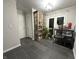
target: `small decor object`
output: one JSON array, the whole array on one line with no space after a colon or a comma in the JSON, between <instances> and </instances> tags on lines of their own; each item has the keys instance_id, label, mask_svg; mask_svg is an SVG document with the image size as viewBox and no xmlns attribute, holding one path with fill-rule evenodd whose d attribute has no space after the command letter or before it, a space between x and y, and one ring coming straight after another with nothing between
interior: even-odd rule
<instances>
[{"instance_id":1,"label":"small decor object","mask_svg":"<svg viewBox=\"0 0 79 59\"><path fill-rule=\"evenodd\" d=\"M72 27L72 23L70 21L68 24L68 29L71 29Z\"/></svg>"}]
</instances>

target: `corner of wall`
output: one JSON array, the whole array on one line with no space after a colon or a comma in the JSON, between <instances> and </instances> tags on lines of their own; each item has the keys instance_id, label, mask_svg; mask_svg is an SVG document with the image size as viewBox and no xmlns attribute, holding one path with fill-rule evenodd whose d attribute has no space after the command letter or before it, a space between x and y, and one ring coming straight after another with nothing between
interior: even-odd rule
<instances>
[{"instance_id":1,"label":"corner of wall","mask_svg":"<svg viewBox=\"0 0 79 59\"><path fill-rule=\"evenodd\" d=\"M12 47L3 51L3 53L5 53L18 47L22 45L20 44L17 45Z\"/></svg>"}]
</instances>

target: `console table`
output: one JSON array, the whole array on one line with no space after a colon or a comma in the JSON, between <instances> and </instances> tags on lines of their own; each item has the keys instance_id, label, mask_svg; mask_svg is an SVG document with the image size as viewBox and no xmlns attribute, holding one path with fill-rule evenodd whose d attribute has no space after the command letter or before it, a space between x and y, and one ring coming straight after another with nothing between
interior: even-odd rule
<instances>
[{"instance_id":1,"label":"console table","mask_svg":"<svg viewBox=\"0 0 79 59\"><path fill-rule=\"evenodd\" d=\"M55 42L56 43L58 44L66 47L72 49L74 44L75 34L74 30L64 29L62 30L58 29L54 29L55 35L54 34Z\"/></svg>"}]
</instances>

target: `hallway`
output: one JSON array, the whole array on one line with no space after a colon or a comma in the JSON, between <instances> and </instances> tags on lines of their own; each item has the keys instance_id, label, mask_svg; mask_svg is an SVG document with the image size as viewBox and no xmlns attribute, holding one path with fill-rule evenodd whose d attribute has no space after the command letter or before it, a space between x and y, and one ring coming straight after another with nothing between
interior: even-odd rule
<instances>
[{"instance_id":1,"label":"hallway","mask_svg":"<svg viewBox=\"0 0 79 59\"><path fill-rule=\"evenodd\" d=\"M62 46L56 44L51 41L53 40L43 40L36 42L38 41L34 41L29 38L24 38L20 40L21 42L21 46L8 52L4 54L4 59L74 59L72 50L69 49Z\"/></svg>"}]
</instances>

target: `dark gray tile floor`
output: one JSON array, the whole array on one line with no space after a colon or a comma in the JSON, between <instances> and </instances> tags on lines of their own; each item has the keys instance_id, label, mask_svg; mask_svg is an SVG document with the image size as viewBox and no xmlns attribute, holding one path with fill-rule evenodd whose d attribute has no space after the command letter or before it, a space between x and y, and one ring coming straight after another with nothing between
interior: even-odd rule
<instances>
[{"instance_id":1,"label":"dark gray tile floor","mask_svg":"<svg viewBox=\"0 0 79 59\"><path fill-rule=\"evenodd\" d=\"M74 58L72 50L69 49L65 47L58 45L54 43L53 42L52 40L48 40L34 41L33 40L26 38L22 39L21 40L21 46L12 50L8 52L3 54L3 58L6 59L74 59Z\"/></svg>"}]
</instances>

